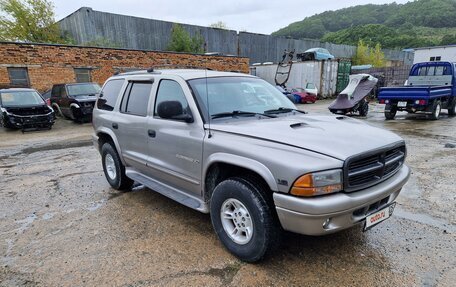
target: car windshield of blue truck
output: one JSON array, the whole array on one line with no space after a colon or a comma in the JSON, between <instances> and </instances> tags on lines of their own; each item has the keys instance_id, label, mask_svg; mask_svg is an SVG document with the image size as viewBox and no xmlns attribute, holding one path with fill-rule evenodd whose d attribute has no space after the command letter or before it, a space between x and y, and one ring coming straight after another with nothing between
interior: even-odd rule
<instances>
[{"instance_id":1,"label":"car windshield of blue truck","mask_svg":"<svg viewBox=\"0 0 456 287\"><path fill-rule=\"evenodd\" d=\"M45 104L44 100L41 97L37 92L33 91L9 91L0 93L0 102L3 107L28 106L40 105Z\"/></svg>"},{"instance_id":2,"label":"car windshield of blue truck","mask_svg":"<svg viewBox=\"0 0 456 287\"><path fill-rule=\"evenodd\" d=\"M95 95L98 94L101 90L100 86L97 84L93 83L90 83L86 84L80 84L68 85L67 87L69 96L91 95Z\"/></svg>"},{"instance_id":3,"label":"car windshield of blue truck","mask_svg":"<svg viewBox=\"0 0 456 287\"><path fill-rule=\"evenodd\" d=\"M211 117L225 113L233 113L233 111L242 111L245 113L262 114L266 111L277 110L280 108L286 108L292 110L296 109L289 99L272 85L260 79L247 77L215 77L211 78L205 78L190 80L188 82L193 91L204 118L207 119L209 113Z\"/></svg>"}]
</instances>

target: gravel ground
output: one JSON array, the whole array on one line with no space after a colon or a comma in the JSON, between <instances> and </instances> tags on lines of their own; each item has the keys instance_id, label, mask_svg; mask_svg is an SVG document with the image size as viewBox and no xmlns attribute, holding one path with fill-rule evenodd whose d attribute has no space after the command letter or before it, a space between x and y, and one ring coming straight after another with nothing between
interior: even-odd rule
<instances>
[{"instance_id":1,"label":"gravel ground","mask_svg":"<svg viewBox=\"0 0 456 287\"><path fill-rule=\"evenodd\" d=\"M90 143L91 124L82 125L59 119L52 131L25 133L0 130L0 286L328 286L453 286L456 279L456 214L455 210L456 148L451 148L456 142L456 118L448 118L445 114L440 121L429 121L415 115L399 114L395 121L384 121L383 106L372 104L368 117L361 119L375 126L380 126L398 133L406 140L408 147L408 164L413 170L410 180L397 200L398 204L392 218L365 233L358 227L325 237L311 237L287 234L282 249L258 264L246 264L236 259L224 249L212 230L209 216L184 207L140 185L130 192L120 192L112 190L104 178L99 154ZM327 114L328 100L309 105L300 105L306 112Z\"/></svg>"}]
</instances>

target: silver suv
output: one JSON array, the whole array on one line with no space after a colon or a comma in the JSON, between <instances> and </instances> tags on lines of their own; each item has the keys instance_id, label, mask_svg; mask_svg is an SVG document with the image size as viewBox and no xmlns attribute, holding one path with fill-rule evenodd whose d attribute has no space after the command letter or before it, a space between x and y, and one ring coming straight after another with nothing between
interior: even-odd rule
<instances>
[{"instance_id":1,"label":"silver suv","mask_svg":"<svg viewBox=\"0 0 456 287\"><path fill-rule=\"evenodd\" d=\"M266 82L256 77L244 74L199 70L151 70L115 75L105 83L93 113L94 143L101 153L104 172L109 183L114 189L129 189L135 181L186 206L210 215L215 232L225 247L243 261L255 262L277 247L283 230L309 235L322 235L336 232L357 225L364 225L364 229L368 229L391 216L396 198L409 176L409 168L404 164L406 153L404 141L397 135L344 116L330 116L310 115L298 110L282 93Z\"/></svg>"}]
</instances>

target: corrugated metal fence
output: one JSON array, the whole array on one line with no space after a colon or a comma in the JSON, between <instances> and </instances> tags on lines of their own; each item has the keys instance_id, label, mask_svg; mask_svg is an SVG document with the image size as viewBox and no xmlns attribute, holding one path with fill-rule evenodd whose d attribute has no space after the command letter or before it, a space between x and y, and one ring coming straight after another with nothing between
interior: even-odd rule
<instances>
[{"instance_id":1,"label":"corrugated metal fence","mask_svg":"<svg viewBox=\"0 0 456 287\"><path fill-rule=\"evenodd\" d=\"M115 14L96 11L84 6L59 22L61 30L69 34L79 44L102 39L107 40L118 45L123 48L151 50L166 50L170 39L171 30L174 23L163 21ZM205 41L205 51L248 57L251 63L260 62L277 62L281 57L285 49L303 52L309 48L320 47L326 48L338 58L351 58L357 49L353 46L332 44L309 39L302 40L243 32L190 25L180 24L192 35L201 34ZM413 53L393 50L384 50L387 60L402 61L409 65L413 62Z\"/></svg>"},{"instance_id":2,"label":"corrugated metal fence","mask_svg":"<svg viewBox=\"0 0 456 287\"><path fill-rule=\"evenodd\" d=\"M287 88L300 88L305 87L307 83L312 83L319 89L319 96L324 97L332 97L336 92L338 65L338 61L307 61L305 62L299 62L293 63L288 82L286 84ZM274 85L275 85L275 76L277 68L277 64L265 64L267 65L251 66L251 73L261 78Z\"/></svg>"}]
</instances>

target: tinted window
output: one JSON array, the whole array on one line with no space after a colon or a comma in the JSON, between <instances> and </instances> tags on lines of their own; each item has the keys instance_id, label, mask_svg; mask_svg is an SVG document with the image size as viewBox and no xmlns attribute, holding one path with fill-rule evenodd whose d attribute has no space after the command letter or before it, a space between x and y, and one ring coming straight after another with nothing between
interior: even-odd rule
<instances>
[{"instance_id":1,"label":"tinted window","mask_svg":"<svg viewBox=\"0 0 456 287\"><path fill-rule=\"evenodd\" d=\"M64 94L65 89L63 85L55 85L54 87L53 85L52 92L52 97L62 97L65 93Z\"/></svg>"},{"instance_id":2,"label":"tinted window","mask_svg":"<svg viewBox=\"0 0 456 287\"><path fill-rule=\"evenodd\" d=\"M152 87L152 82L133 82L129 84L126 95L123 97L121 112L134 115L142 116L146 116L147 112L148 104Z\"/></svg>"},{"instance_id":3,"label":"tinted window","mask_svg":"<svg viewBox=\"0 0 456 287\"><path fill-rule=\"evenodd\" d=\"M99 98L97 102L97 108L100 109L111 111L113 110L119 95L121 89L123 85L124 81L123 79L120 79L116 80L112 80L106 83Z\"/></svg>"},{"instance_id":4,"label":"tinted window","mask_svg":"<svg viewBox=\"0 0 456 287\"><path fill-rule=\"evenodd\" d=\"M24 87L28 87L29 85L28 71L27 68L7 68L10 80L11 85Z\"/></svg>"},{"instance_id":5,"label":"tinted window","mask_svg":"<svg viewBox=\"0 0 456 287\"><path fill-rule=\"evenodd\" d=\"M190 114L190 110L186 99L183 91L181 87L177 82L170 80L161 80L159 88L157 94L154 112L154 116L159 117L157 111L158 105L163 102L168 101L177 101L181 103L184 113Z\"/></svg>"},{"instance_id":6,"label":"tinted window","mask_svg":"<svg viewBox=\"0 0 456 287\"><path fill-rule=\"evenodd\" d=\"M84 84L67 85L68 92L70 96L87 95L95 95L99 93L101 89L99 85L95 83L88 83Z\"/></svg>"},{"instance_id":7,"label":"tinted window","mask_svg":"<svg viewBox=\"0 0 456 287\"><path fill-rule=\"evenodd\" d=\"M75 74L76 82L79 83L91 82L91 69L85 68L75 68L74 70Z\"/></svg>"}]
</instances>

